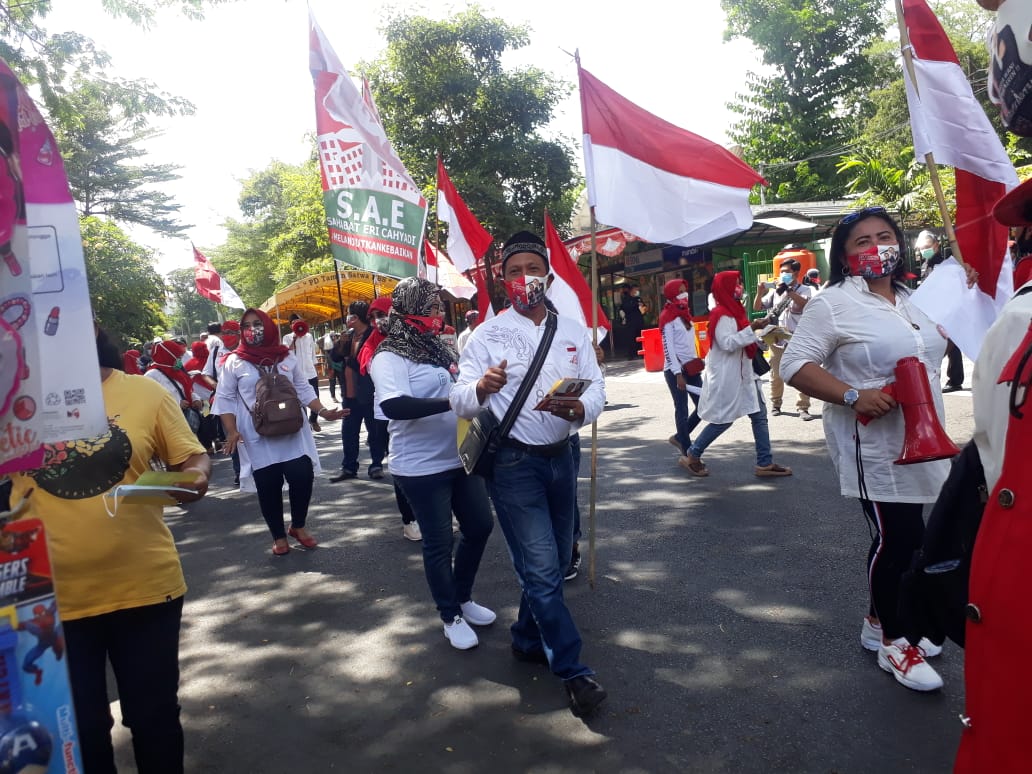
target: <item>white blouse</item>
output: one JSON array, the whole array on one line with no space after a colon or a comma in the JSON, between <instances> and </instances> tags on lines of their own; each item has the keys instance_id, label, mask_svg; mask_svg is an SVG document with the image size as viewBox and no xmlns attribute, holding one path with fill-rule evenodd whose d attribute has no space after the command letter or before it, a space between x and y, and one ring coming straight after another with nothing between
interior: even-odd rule
<instances>
[{"instance_id":1,"label":"white blouse","mask_svg":"<svg viewBox=\"0 0 1032 774\"><path fill-rule=\"evenodd\" d=\"M304 408L317 397L314 390L305 378L297 359L291 352L277 366L279 372L289 377L302 404L302 412L306 419L297 433L274 437L260 436L255 429L251 415L256 397L256 388L260 375L260 368L232 353L225 361L217 388L212 414L234 414L241 440L237 447L240 458L241 491L255 491L252 471L305 456L312 460L314 471L320 474L321 468L313 434Z\"/></svg>"},{"instance_id":2,"label":"white blouse","mask_svg":"<svg viewBox=\"0 0 1032 774\"><path fill-rule=\"evenodd\" d=\"M897 291L895 306L886 299L870 291L865 280L848 276L841 285L829 286L810 300L780 362L780 375L788 383L806 363L814 363L856 389L880 388L893 381L896 364L900 358L915 356L921 360L927 372L936 411L941 423L945 417L940 385L940 368L947 342L937 325L910 301L906 292ZM896 410L863 426L856 422L856 413L848 406L825 403L822 416L828 450L838 472L842 496L861 497L856 441L858 433L866 498L885 502L934 503L949 471L949 460L907 465L893 465L902 450L905 430L902 411Z\"/></svg>"},{"instance_id":3,"label":"white blouse","mask_svg":"<svg viewBox=\"0 0 1032 774\"><path fill-rule=\"evenodd\" d=\"M703 389L698 408L698 414L704 421L716 424L726 424L734 422L737 418L760 411L761 396L757 386L757 377L753 369L752 361L745 353L745 347L751 344L759 344L754 331L749 327L738 329L738 323L733 317L724 315L719 319L715 328L710 332L711 346L706 358Z\"/></svg>"}]
</instances>

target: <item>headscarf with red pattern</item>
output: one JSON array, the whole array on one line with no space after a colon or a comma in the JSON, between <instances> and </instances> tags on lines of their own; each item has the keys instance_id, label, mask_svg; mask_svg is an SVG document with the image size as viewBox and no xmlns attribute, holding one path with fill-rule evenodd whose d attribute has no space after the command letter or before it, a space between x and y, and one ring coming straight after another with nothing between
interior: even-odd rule
<instances>
[{"instance_id":1,"label":"headscarf with red pattern","mask_svg":"<svg viewBox=\"0 0 1032 774\"><path fill-rule=\"evenodd\" d=\"M148 367L148 371L157 370L180 387L183 399L192 403L192 379L182 366L182 358L186 351L184 346L174 341L170 340L155 343L152 349L152 362Z\"/></svg>"},{"instance_id":2,"label":"headscarf with red pattern","mask_svg":"<svg viewBox=\"0 0 1032 774\"><path fill-rule=\"evenodd\" d=\"M749 319L740 299L735 298L735 288L742 284L740 272L734 271L725 271L719 273L714 277L712 285L712 293L717 305L710 313L708 330L711 336L715 336L717 323L724 316L732 317L736 322L738 331L749 327ZM758 345L754 343L745 347L745 355L752 360L758 350Z\"/></svg>"},{"instance_id":3,"label":"headscarf with red pattern","mask_svg":"<svg viewBox=\"0 0 1032 774\"><path fill-rule=\"evenodd\" d=\"M673 279L664 284L663 292L666 302L659 316L658 325L660 329L675 319L681 318L687 326L692 326L692 318L690 301L677 298L683 292L687 292L687 282L682 279Z\"/></svg>"},{"instance_id":4,"label":"headscarf with red pattern","mask_svg":"<svg viewBox=\"0 0 1032 774\"><path fill-rule=\"evenodd\" d=\"M273 365L282 361L289 354L289 349L280 343L280 336L278 328L269 316L264 312L258 309L250 308L241 316L241 323L248 314L255 314L262 323L263 331L263 339L260 345L248 343L242 334L240 341L234 352L240 358L257 365Z\"/></svg>"}]
</instances>

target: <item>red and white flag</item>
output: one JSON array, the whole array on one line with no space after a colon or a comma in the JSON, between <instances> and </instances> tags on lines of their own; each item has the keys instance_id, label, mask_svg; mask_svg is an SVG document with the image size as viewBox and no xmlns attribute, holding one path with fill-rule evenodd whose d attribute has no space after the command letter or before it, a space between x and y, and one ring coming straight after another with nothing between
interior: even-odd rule
<instances>
[{"instance_id":1,"label":"red and white flag","mask_svg":"<svg viewBox=\"0 0 1032 774\"><path fill-rule=\"evenodd\" d=\"M581 98L585 168L589 205L594 206L597 221L629 231L650 242L694 247L750 228L753 220L748 195L753 185L766 183L759 174L723 147L659 118L621 96L585 70L578 67Z\"/></svg>"},{"instance_id":2,"label":"red and white flag","mask_svg":"<svg viewBox=\"0 0 1032 774\"><path fill-rule=\"evenodd\" d=\"M473 268L486 252L493 240L491 236L471 212L456 190L447 173L440 158L438 158L437 169L437 211L439 220L448 224L447 251L456 268L462 273Z\"/></svg>"},{"instance_id":3,"label":"red and white flag","mask_svg":"<svg viewBox=\"0 0 1032 774\"><path fill-rule=\"evenodd\" d=\"M469 299L478 291L473 283L457 270L454 264L445 252L434 249L429 242L424 242L424 249L428 256L428 265L431 261L429 256L433 256L432 260L436 270L436 282L441 289L448 291L453 297Z\"/></svg>"},{"instance_id":4,"label":"red and white flag","mask_svg":"<svg viewBox=\"0 0 1032 774\"><path fill-rule=\"evenodd\" d=\"M544 216L545 240L553 280L547 291L547 295L559 314L579 321L590 329L592 322L592 296L590 287L568 251L546 211ZM611 324L601 307L596 302L599 331L598 342L603 339L607 331L611 329Z\"/></svg>"},{"instance_id":5,"label":"red and white flag","mask_svg":"<svg viewBox=\"0 0 1032 774\"><path fill-rule=\"evenodd\" d=\"M438 278L438 273L439 265L437 253L424 237L423 248L419 258L419 268L417 276L439 285Z\"/></svg>"},{"instance_id":6,"label":"red and white flag","mask_svg":"<svg viewBox=\"0 0 1032 774\"><path fill-rule=\"evenodd\" d=\"M937 164L953 166L956 172L956 235L963 259L980 273L977 287L968 290L960 265L950 260L937 267L914 295L914 302L944 328L968 358L976 359L984 335L1013 291L1012 268L1008 256L1008 229L991 217L994 203L1018 183L1017 174L998 136L974 94L945 31L925 0L903 0L904 18L913 51L914 79L904 66L904 72L916 158L921 159L931 152Z\"/></svg>"},{"instance_id":7,"label":"red and white flag","mask_svg":"<svg viewBox=\"0 0 1032 774\"><path fill-rule=\"evenodd\" d=\"M193 248L195 265L195 284L198 294L207 299L228 307L243 309L247 308L236 292L225 279L221 277L207 257L194 246Z\"/></svg>"}]
</instances>

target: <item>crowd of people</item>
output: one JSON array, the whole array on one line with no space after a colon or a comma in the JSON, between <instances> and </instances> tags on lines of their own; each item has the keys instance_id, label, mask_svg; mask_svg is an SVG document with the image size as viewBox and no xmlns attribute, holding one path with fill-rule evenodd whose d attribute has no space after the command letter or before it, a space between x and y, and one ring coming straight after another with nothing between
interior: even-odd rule
<instances>
[{"instance_id":1,"label":"crowd of people","mask_svg":"<svg viewBox=\"0 0 1032 774\"><path fill-rule=\"evenodd\" d=\"M581 657L582 641L562 588L576 561L578 429L598 419L606 399L598 349L584 324L559 316L546 297L551 272L546 248L536 235L521 231L504 244L500 271L510 308L482 322L472 312L458 352L444 332L443 304L435 284L416 278L402 280L390 296L350 304L345 334L315 341L303 319L292 319L286 336L265 312L248 308L238 320L211 325L204 342L162 341L119 355L103 330L96 334L107 412L118 418L104 444L129 436L121 470L89 480L132 480L157 459L183 476L180 502L204 496L214 448L233 456L239 488L255 493L277 557L319 545L307 527L307 513L320 463L314 437L323 423L343 419L341 471L330 482L358 476L359 433L364 425L370 456L367 475L376 480L389 468L406 538L420 542L429 599L437 609L447 643L460 651L477 647L477 628L492 625L498 614L474 597L476 575L496 518L507 546L521 593L510 646L515 660L547 666L563 683L572 713L587 717L606 699L606 690ZM923 508L936 500L951 469L947 460L895 465L907 428L895 396L883 391L905 358L919 363L937 419L944 418L940 369L949 343L941 329L909 300L903 232L885 209L871 208L845 215L832 234L827 281L820 286L793 259L782 262L776 287L759 289L750 304L766 314L750 322L741 274L728 270L713 277L709 353L701 353L692 326L691 296L683 279L666 283L660 321L666 382L674 405L673 436L680 466L697 478L710 475L702 454L741 415L750 417L755 445L755 476L767 479L793 474L772 458L760 361L769 362L782 384L773 405L786 385L798 391L800 413L811 397L824 403L820 417L842 496L857 499L873 535L868 554L869 601L860 625L860 645L877 653L877 665L909 689L931 692L943 681L928 661L942 649L905 620L900 584L925 536ZM127 529L103 545L84 537L94 519L109 518L102 504L105 487L89 489L73 508L36 473L14 477L13 500L39 485L30 510L64 540L84 535L73 556L55 549L55 570L73 580L58 586L86 765L105 771L112 753L106 689L98 663L110 657L140 766L153 756L182 759L182 731L178 717L178 637L185 586L174 545L157 505L122 503L118 523ZM1013 493L1021 466L1006 457L1008 424L1019 427L1024 415L1000 411L1016 394L978 367L976 377L976 441L984 456L988 486ZM1013 354L1030 340L1026 295L1019 295L990 337L984 360L1005 381L1028 380L1028 354L1016 366ZM486 475L470 472L457 451L458 424L486 410L505 427ZM976 672L992 682L1000 637L992 625L972 629ZM985 613L1017 604L983 573L985 558L972 571L972 595ZM314 372L318 350L327 350L341 407L323 406ZM538 403L558 379L582 379L585 388L573 401ZM1009 215L1022 250L1032 254L1032 206ZM988 718L996 714L969 671L969 707ZM150 655L149 674L113 642L134 642ZM1014 536L990 521L993 541ZM773 326L789 335L782 340L764 334ZM282 416L267 408L273 403L290 406ZM1015 274L1027 280L1027 261ZM284 487L291 519L285 520ZM105 594L90 594L102 581Z\"/></svg>"}]
</instances>

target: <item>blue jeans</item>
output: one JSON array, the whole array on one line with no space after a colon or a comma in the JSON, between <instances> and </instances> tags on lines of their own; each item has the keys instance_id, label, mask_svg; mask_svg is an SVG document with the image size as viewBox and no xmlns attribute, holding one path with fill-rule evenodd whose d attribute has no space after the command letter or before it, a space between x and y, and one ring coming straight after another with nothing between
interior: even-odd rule
<instances>
[{"instance_id":1,"label":"blue jeans","mask_svg":"<svg viewBox=\"0 0 1032 774\"><path fill-rule=\"evenodd\" d=\"M422 535L424 569L430 591L443 621L450 624L461 612L461 604L471 600L474 581L488 538L493 528L493 521L484 480L478 476L469 476L460 468L424 476L392 476L415 513ZM453 543L452 516L453 510L460 526L460 536L453 560L452 551Z\"/></svg>"},{"instance_id":2,"label":"blue jeans","mask_svg":"<svg viewBox=\"0 0 1032 774\"><path fill-rule=\"evenodd\" d=\"M759 410L748 415L751 421L756 451L756 466L767 466L772 464L772 454L769 436L766 408L762 393L757 382L756 388L759 398ZM721 424L709 423L687 450L692 457L700 458L708 446L729 428L732 423Z\"/></svg>"},{"instance_id":3,"label":"blue jeans","mask_svg":"<svg viewBox=\"0 0 1032 774\"><path fill-rule=\"evenodd\" d=\"M581 537L580 514L579 505L577 496L581 457L581 448L579 432L571 435L569 439L574 471L574 515L572 541L574 545L579 541ZM572 560L572 545L571 547L571 562Z\"/></svg>"},{"instance_id":4,"label":"blue jeans","mask_svg":"<svg viewBox=\"0 0 1032 774\"><path fill-rule=\"evenodd\" d=\"M553 673L565 680L594 673L579 661L582 641L563 598L563 575L572 552L575 487L572 455L568 450L555 457L543 457L503 446L498 452L490 488L496 511L522 591L518 618L511 628L514 647L528 653L545 652Z\"/></svg>"},{"instance_id":5,"label":"blue jeans","mask_svg":"<svg viewBox=\"0 0 1032 774\"><path fill-rule=\"evenodd\" d=\"M697 412L700 396L687 390L679 390L677 386L677 376L668 370L664 370L664 376L674 404L675 436L683 449L687 449L692 444L691 435L692 431L700 424L701 420ZM701 373L691 377L685 376L685 384L700 388L702 387L702 378ZM688 407L689 397L693 401L695 408L689 416Z\"/></svg>"},{"instance_id":6,"label":"blue jeans","mask_svg":"<svg viewBox=\"0 0 1032 774\"><path fill-rule=\"evenodd\" d=\"M343 452L342 470L358 473L359 438L361 427L364 421L367 434L367 444L369 448L371 460L371 467L382 467L383 460L387 452L388 442L387 422L381 420L377 421L374 417L372 403L364 403L354 399L343 398L342 407L350 409L350 414L343 419L341 427Z\"/></svg>"}]
</instances>

